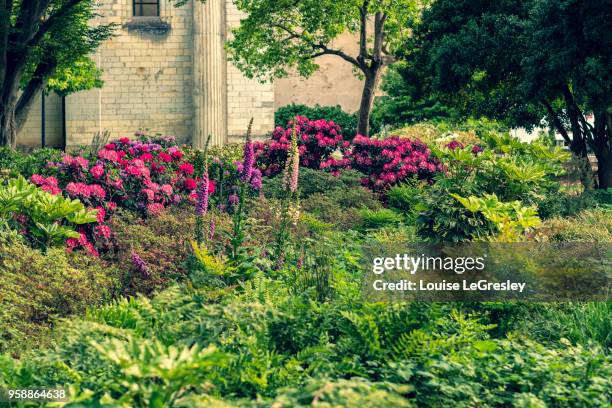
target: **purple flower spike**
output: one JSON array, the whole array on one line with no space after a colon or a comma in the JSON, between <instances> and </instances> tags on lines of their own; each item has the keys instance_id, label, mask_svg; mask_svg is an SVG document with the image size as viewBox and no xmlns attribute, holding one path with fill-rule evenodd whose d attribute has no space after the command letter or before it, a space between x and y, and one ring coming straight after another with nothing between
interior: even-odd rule
<instances>
[{"instance_id":1,"label":"purple flower spike","mask_svg":"<svg viewBox=\"0 0 612 408\"><path fill-rule=\"evenodd\" d=\"M143 278L149 278L150 276L150 272L148 267L143 259L134 251L132 251L131 254L131 259L134 266L137 271L140 272Z\"/></svg>"}]
</instances>

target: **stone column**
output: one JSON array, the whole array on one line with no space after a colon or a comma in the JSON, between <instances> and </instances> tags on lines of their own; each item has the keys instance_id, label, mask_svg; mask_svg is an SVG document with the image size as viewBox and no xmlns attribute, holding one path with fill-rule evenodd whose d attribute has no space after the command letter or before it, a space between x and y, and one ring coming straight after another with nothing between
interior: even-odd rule
<instances>
[{"instance_id":1,"label":"stone column","mask_svg":"<svg viewBox=\"0 0 612 408\"><path fill-rule=\"evenodd\" d=\"M204 3L198 0L193 0L194 74L194 88L193 92L194 110L194 132L193 145L200 148L204 147L207 136L211 135L211 144L218 146L227 142L227 65L224 47L226 26L226 7L225 0L208 0Z\"/></svg>"}]
</instances>

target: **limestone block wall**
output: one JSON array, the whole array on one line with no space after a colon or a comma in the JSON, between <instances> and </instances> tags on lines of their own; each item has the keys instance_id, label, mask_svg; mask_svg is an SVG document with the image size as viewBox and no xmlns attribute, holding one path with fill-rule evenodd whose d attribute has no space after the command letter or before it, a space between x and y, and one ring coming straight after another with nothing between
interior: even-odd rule
<instances>
[{"instance_id":1,"label":"limestone block wall","mask_svg":"<svg viewBox=\"0 0 612 408\"><path fill-rule=\"evenodd\" d=\"M295 74L275 81L275 107L278 108L292 103L303 104L311 106L316 104L333 106L340 105L346 112L354 112L358 110L364 83L353 74L352 65L336 56L325 55L316 59L316 63L320 65L320 69L307 79L302 78ZM352 55L358 55L358 35L347 33L342 35L332 43L333 48L340 48Z\"/></svg>"},{"instance_id":2,"label":"limestone block wall","mask_svg":"<svg viewBox=\"0 0 612 408\"><path fill-rule=\"evenodd\" d=\"M257 81L248 79L235 67L228 60L227 75L227 101L228 107L227 112L228 142L241 141L245 134L250 118L254 117L253 128L253 136L262 137L272 130L274 125L274 83L268 83L262 84ZM237 27L244 16L235 6L231 0L227 0L226 12L227 16L227 31L229 36L232 27Z\"/></svg>"},{"instance_id":3,"label":"limestone block wall","mask_svg":"<svg viewBox=\"0 0 612 408\"><path fill-rule=\"evenodd\" d=\"M160 23L169 23L169 30L164 30L164 24L158 24L157 29L136 24L145 20L132 17L132 0L105 0L100 2L101 22L119 24L115 37L105 42L92 57L103 71L102 77L105 82L103 88L81 92L67 97L66 110L67 145L88 144L95 132L107 130L111 132L111 137L129 136L139 129L148 129L166 134L176 135L179 140L186 142L191 140L193 133L193 21L191 4L177 9L167 0L160 0Z\"/></svg>"},{"instance_id":4,"label":"limestone block wall","mask_svg":"<svg viewBox=\"0 0 612 408\"><path fill-rule=\"evenodd\" d=\"M45 138L47 147L61 147L63 143L63 133L61 97L54 93L45 96ZM17 136L17 145L20 147L29 147L27 148L41 147L42 138L42 111L41 96L39 95L33 102L27 117L27 119Z\"/></svg>"}]
</instances>

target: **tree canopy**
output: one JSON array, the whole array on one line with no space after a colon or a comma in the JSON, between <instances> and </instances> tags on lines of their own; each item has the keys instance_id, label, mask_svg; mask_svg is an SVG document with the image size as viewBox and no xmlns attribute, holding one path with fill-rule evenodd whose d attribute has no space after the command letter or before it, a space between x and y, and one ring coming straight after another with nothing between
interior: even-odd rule
<instances>
[{"instance_id":1,"label":"tree canopy","mask_svg":"<svg viewBox=\"0 0 612 408\"><path fill-rule=\"evenodd\" d=\"M22 1L0 0L0 145L14 145L17 131L23 121L34 98L40 91L46 88L64 94L100 85L99 72L95 65L88 57L100 43L112 35L113 25L91 24L92 19L97 16L94 0L50 0Z\"/></svg>"},{"instance_id":2,"label":"tree canopy","mask_svg":"<svg viewBox=\"0 0 612 408\"><path fill-rule=\"evenodd\" d=\"M420 15L420 2L416 0L305 0L301 1L287 0L235 0L238 9L248 14L233 32L233 36L228 43L229 54L235 65L248 77L264 80L287 76L290 70L295 70L302 76L309 76L319 68L315 58L325 55L334 55L351 64L356 72L364 77L364 87L360 110L359 132L366 135L369 130L369 117L375 92L383 67L389 63L392 54L411 33ZM333 40L345 32L352 33L358 37L359 52L355 55L334 46Z\"/></svg>"},{"instance_id":3,"label":"tree canopy","mask_svg":"<svg viewBox=\"0 0 612 408\"><path fill-rule=\"evenodd\" d=\"M575 154L584 157L591 150L598 159L600 188L612 186L612 0L504 0L492 2L484 0L437 0L424 11L421 24L414 37L398 54L411 68L406 76L416 77L426 85L430 94L439 94L445 102L461 108L464 113L476 116L483 115L502 120L511 125L531 126L540 125L543 118L564 137ZM587 118L592 114L593 120Z\"/></svg>"}]
</instances>

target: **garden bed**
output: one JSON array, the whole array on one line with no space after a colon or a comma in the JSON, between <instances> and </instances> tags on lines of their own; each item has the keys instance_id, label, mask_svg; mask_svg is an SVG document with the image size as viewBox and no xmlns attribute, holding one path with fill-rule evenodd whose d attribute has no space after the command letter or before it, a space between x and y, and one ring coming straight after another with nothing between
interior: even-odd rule
<instances>
[{"instance_id":1,"label":"garden bed","mask_svg":"<svg viewBox=\"0 0 612 408\"><path fill-rule=\"evenodd\" d=\"M568 153L536 143L528 145L493 131L466 139L420 141L415 138L345 138L336 123L298 118L295 124L277 128L269 141L252 143L248 135L244 146L196 150L163 137L140 135L135 141L125 138L69 155L48 149L22 154L4 150L0 156L4 179L0 193L0 333L0 388L66 387L71 406L370 406L585 406L608 406L611 386L609 302L541 303L497 302L468 303L417 302L373 303L363 299L363 245L421 242L612 242L611 191L566 192L559 181L567 171Z\"/></svg>"}]
</instances>

